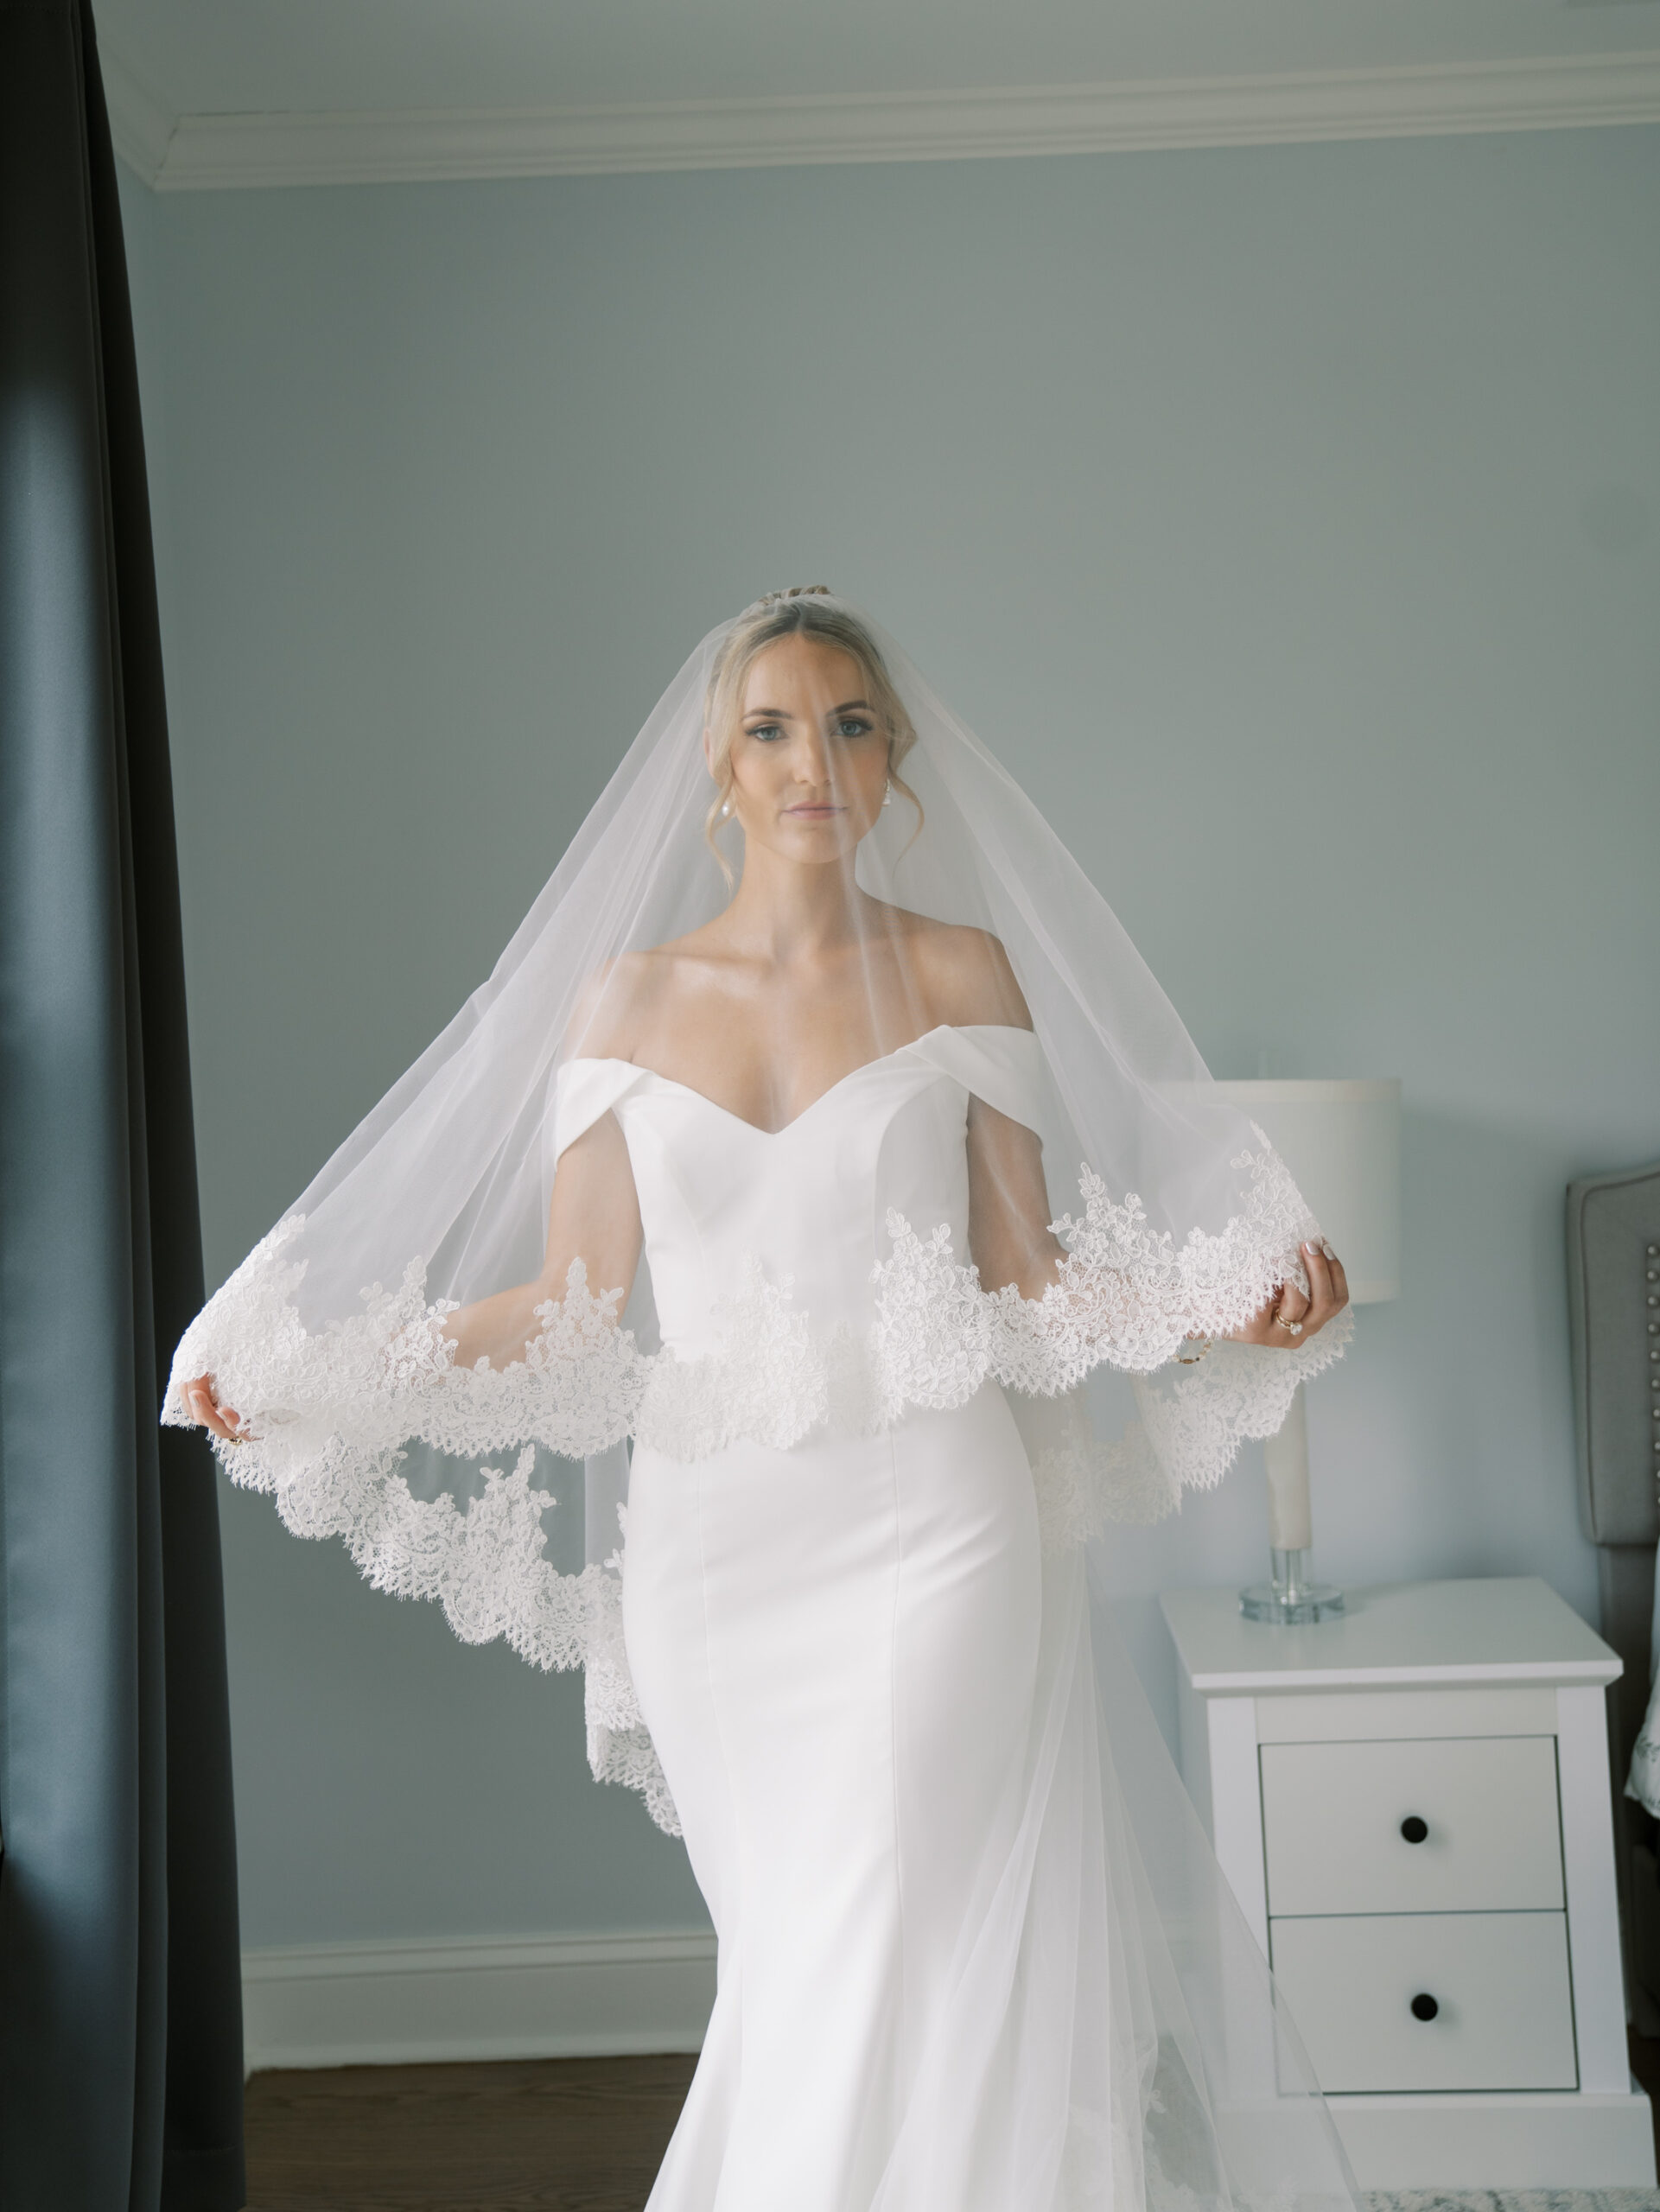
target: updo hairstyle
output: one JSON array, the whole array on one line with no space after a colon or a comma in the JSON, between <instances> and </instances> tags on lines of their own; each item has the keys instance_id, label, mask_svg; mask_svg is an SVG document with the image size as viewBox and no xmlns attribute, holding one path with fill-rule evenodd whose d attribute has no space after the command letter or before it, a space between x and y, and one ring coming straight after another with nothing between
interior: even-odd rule
<instances>
[{"instance_id":1,"label":"updo hairstyle","mask_svg":"<svg viewBox=\"0 0 1660 2212\"><path fill-rule=\"evenodd\" d=\"M922 804L899 772L900 762L916 741L916 732L895 687L877 643L861 618L830 594L828 587L817 585L768 593L744 609L732 624L716 656L706 691L704 720L709 740L709 761L717 790L706 817L705 835L729 882L732 868L715 842L715 832L734 786L730 749L740 726L741 701L749 667L763 651L782 638L801 633L852 657L862 672L868 705L889 740L888 771L891 785L915 807L920 830Z\"/></svg>"}]
</instances>

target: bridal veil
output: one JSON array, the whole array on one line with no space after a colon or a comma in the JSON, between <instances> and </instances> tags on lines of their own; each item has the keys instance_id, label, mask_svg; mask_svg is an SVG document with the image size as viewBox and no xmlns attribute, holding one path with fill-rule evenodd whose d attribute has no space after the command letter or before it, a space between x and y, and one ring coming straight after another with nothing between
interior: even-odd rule
<instances>
[{"instance_id":1,"label":"bridal veil","mask_svg":"<svg viewBox=\"0 0 1660 2212\"><path fill-rule=\"evenodd\" d=\"M1008 1390L1031 1457L1046 1546L1043 1690L1016 1859L995 1871L975 1943L958 1961L951 2028L913 2105L880 2203L894 2209L981 2200L941 2170L930 2110L1017 2095L1025 2147L1002 2203L1349 2204L1343 2154L1262 1961L1216 1865L1103 1609L1091 1599L1089 1560L1120 1521L1156 1519L1221 1478L1244 1440L1275 1432L1300 1382L1342 1351L1350 1316L1284 1351L1223 1341L1288 1279L1306 1287L1298 1248L1317 1226L1263 1134L1218 1092L1177 1015L1102 897L1002 765L941 702L895 643L869 624L903 721L890 799L855 853L857 887L890 910L986 933L1006 954L1041 1050L1041 1172L1065 1261L1040 1299L984 1284L936 1224L887 1216L869 1329L831 1327L754 1269L731 1281L708 1357L678 1362L659 1350L646 1265L626 1300L578 1259L537 1314L540 1332L511 1365L460 1367L442 1325L454 1308L536 1277L543 1266L553 1167L552 1104L560 1067L595 1052L614 963L698 928L724 907L741 843L719 810L704 753L705 706L729 624L706 636L670 683L488 978L211 1300L178 1346L164 1419L184 1421L183 1384L209 1372L249 1434L218 1451L232 1479L269 1493L296 1535L340 1536L376 1587L438 1600L462 1639L503 1637L541 1667L584 1666L594 1771L639 1788L663 1827L676 1816L633 1698L620 1618L620 1548L631 1437L689 1460L739 1437L784 1446L828 1425L875 1428L915 1408L962 1405L990 1379ZM1075 2005L1026 2020L1018 2064L991 2029L1065 1958L1091 1978ZM908 1046L930 1023L901 1021L873 994L869 1033L877 1053ZM1066 2142L1085 2142L1098 2135L1093 2172L1040 2183ZM833 635L843 603L823 595L805 620ZM1031 2092L1034 2050L1052 2093Z\"/></svg>"}]
</instances>

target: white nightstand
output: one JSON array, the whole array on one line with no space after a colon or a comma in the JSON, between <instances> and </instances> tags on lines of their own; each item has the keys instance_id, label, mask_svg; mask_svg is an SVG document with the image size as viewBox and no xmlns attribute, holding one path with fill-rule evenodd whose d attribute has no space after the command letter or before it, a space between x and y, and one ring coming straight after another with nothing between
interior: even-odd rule
<instances>
[{"instance_id":1,"label":"white nightstand","mask_svg":"<svg viewBox=\"0 0 1660 2212\"><path fill-rule=\"evenodd\" d=\"M1288 1999L1364 2189L1653 2186L1655 2172L1650 2107L1629 2075L1612 1842L1604 1687L1621 1672L1619 1658L1540 1580L1527 1578L1386 1586L1351 1591L1347 1617L1312 1627L1269 1627L1242 1619L1233 1591L1177 1591L1161 1601L1180 1659L1182 1770L1225 1872Z\"/></svg>"}]
</instances>

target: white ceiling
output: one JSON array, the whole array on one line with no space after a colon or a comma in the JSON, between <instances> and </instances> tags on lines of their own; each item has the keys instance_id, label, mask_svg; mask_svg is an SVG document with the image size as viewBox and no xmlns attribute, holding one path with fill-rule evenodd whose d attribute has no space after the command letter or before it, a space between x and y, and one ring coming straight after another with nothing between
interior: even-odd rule
<instances>
[{"instance_id":1,"label":"white ceiling","mask_svg":"<svg viewBox=\"0 0 1660 2212\"><path fill-rule=\"evenodd\" d=\"M1156 86L1161 115L1186 100L1189 129L1133 143L1227 143L1231 137L1372 135L1395 128L1488 128L1660 118L1660 0L99 0L96 11L118 143L139 168L161 184L316 181L350 140L368 174L500 174L506 168L707 166L712 160L890 158L907 153L1040 150L1025 139L1017 144L935 143L898 143L892 115L869 124L886 103L937 131L941 94L972 95L963 114L985 118L988 95L1034 87L1089 92L1101 112L1121 116L1135 87ZM724 120L713 137L677 119L657 159L627 157L654 139L652 117L636 118L626 145L601 132L581 159L555 158L570 137L519 143L515 160L499 159L501 119L549 115L591 125L595 109L684 109L685 103L716 103ZM1238 111L1247 93L1257 101L1250 127L1206 130L1193 107ZM814 119L807 148L792 151L775 126L781 102ZM495 120L498 158L467 166L487 118ZM1294 112L1286 115L1287 87L1263 110L1262 81L1291 76ZM446 158L434 168L434 124L449 118ZM418 116L426 131L421 153L406 124ZM760 130L758 146L745 151L746 119ZM394 140L414 161L399 170Z\"/></svg>"}]
</instances>

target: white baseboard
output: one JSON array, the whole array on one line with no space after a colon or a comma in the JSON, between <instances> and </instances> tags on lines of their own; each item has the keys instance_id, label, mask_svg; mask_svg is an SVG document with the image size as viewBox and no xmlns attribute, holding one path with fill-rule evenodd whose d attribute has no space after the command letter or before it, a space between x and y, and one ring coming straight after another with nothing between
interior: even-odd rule
<instances>
[{"instance_id":1,"label":"white baseboard","mask_svg":"<svg viewBox=\"0 0 1660 2212\"><path fill-rule=\"evenodd\" d=\"M712 1932L650 1931L594 1936L330 1943L251 1950L242 1955L246 2069L696 2050L714 1999L716 1944Z\"/></svg>"},{"instance_id":2,"label":"white baseboard","mask_svg":"<svg viewBox=\"0 0 1660 2212\"><path fill-rule=\"evenodd\" d=\"M707 1931L649 1931L595 1936L331 1943L245 1951L243 1985L246 2069L697 2050L715 1995L715 1936ZM1331 2106L1363 2190L1652 2187L1654 2172L1649 2101L1633 2086L1627 2094L1338 2096Z\"/></svg>"}]
</instances>

